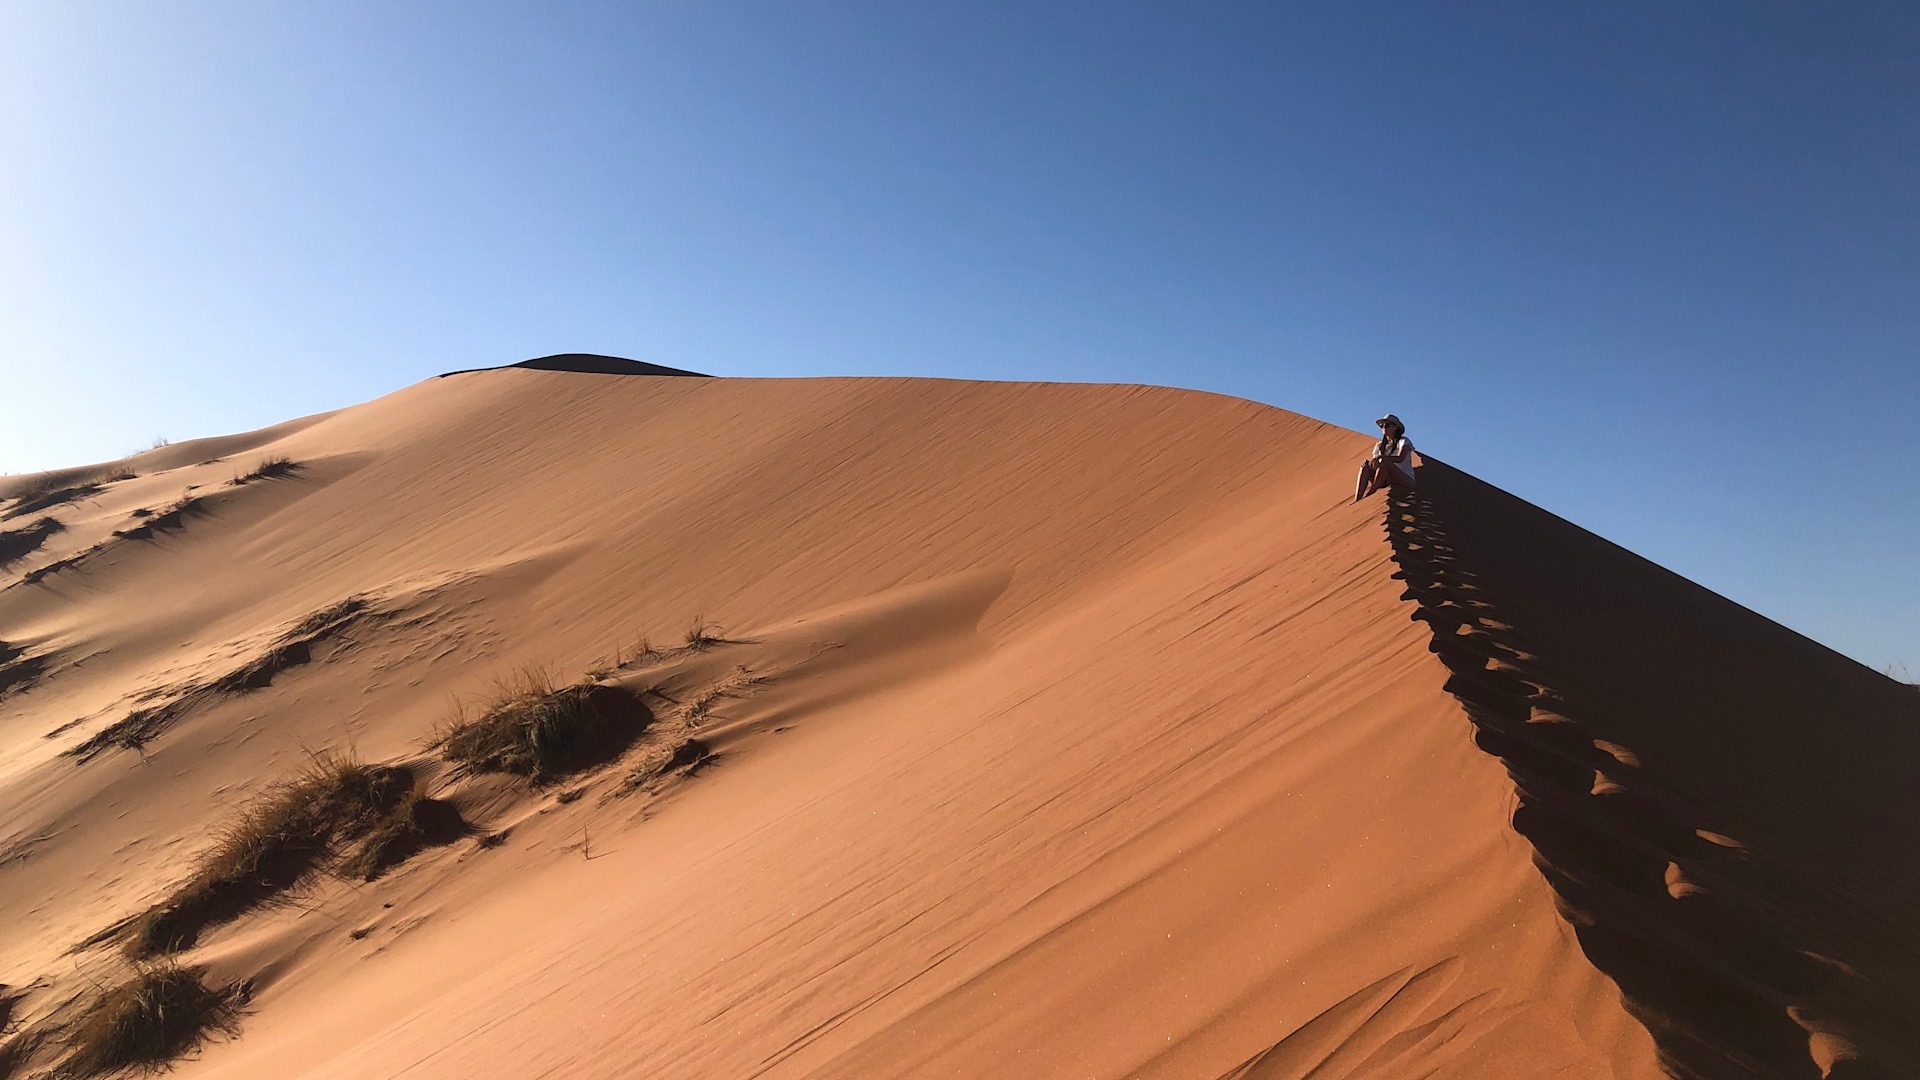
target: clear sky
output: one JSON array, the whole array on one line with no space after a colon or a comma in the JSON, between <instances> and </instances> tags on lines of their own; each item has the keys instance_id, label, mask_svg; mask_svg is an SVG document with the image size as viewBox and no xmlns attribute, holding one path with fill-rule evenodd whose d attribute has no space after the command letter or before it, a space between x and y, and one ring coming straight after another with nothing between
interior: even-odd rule
<instances>
[{"instance_id":1,"label":"clear sky","mask_svg":"<svg viewBox=\"0 0 1920 1080\"><path fill-rule=\"evenodd\" d=\"M364 400L437 372L565 351L596 351L727 375L878 374L1167 383L1246 396L1359 429L1390 408L1424 448L1873 666L1920 665L1920 446L1909 428L1920 405L1920 4L1887 2L1052 3L432 2L0 3L0 470L22 471L117 457L153 441L236 431Z\"/></svg>"}]
</instances>

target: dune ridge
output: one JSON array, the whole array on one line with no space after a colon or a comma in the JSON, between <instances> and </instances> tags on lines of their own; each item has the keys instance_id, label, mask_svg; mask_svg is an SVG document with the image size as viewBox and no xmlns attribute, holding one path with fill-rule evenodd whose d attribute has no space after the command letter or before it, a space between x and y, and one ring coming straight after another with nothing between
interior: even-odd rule
<instances>
[{"instance_id":1,"label":"dune ridge","mask_svg":"<svg viewBox=\"0 0 1920 1080\"><path fill-rule=\"evenodd\" d=\"M1909 736L1914 695L1434 460L1410 502L1347 504L1361 436L1247 401L1163 388L869 379L733 380L594 373L575 364L455 373L350 409L114 464L132 474L49 510L61 525L0 573L0 991L8 1012L0 1075L51 1070L95 990L125 980L124 929L190 879L224 824L327 752L400 772L443 827L374 874L316 873L178 939L178 962L246 1004L174 1067L182 1077L747 1076L1579 1077L1901 1075L1910 1056L1912 813L1892 763L1854 761ZM497 707L496 681L532 664L560 691L641 702L623 736L553 771L463 766L446 758L448 723ZM206 493L188 526L116 543L113 534L179 503ZM1797 741L1818 701L1838 710L1815 754ZM487 733L472 763L529 753ZM1844 833L1860 812L1881 823L1870 838ZM234 486L275 459L299 466Z\"/></svg>"}]
</instances>

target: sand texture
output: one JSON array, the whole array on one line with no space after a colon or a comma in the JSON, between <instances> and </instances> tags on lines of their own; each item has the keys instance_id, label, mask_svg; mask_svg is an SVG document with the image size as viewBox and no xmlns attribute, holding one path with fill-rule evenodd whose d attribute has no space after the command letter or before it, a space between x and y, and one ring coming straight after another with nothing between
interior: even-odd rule
<instances>
[{"instance_id":1,"label":"sand texture","mask_svg":"<svg viewBox=\"0 0 1920 1080\"><path fill-rule=\"evenodd\" d=\"M337 413L0 485L0 1060L0 1077L97 1075L134 1052L165 1056L179 1078L1190 1078L1208 1080L1920 1077L1920 694L1432 459L1417 494L1347 501L1366 437L1245 400L1161 388L871 379L731 380L516 367L452 374ZM180 992L207 1023L142 1048L94 1043L135 993Z\"/></svg>"}]
</instances>

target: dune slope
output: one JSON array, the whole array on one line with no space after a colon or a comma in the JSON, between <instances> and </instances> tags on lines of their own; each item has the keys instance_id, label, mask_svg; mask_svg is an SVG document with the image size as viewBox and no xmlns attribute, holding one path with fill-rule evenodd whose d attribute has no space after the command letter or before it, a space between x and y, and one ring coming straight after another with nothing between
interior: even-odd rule
<instances>
[{"instance_id":1,"label":"dune slope","mask_svg":"<svg viewBox=\"0 0 1920 1080\"><path fill-rule=\"evenodd\" d=\"M352 409L56 478L76 493L38 512L59 521L0 572L0 995L0 1075L57 1068L92 997L157 949L245 1002L176 1066L181 1076L1577 1077L1898 1075L1910 1060L1912 809L1894 778L1916 704L1903 689L1436 462L1411 503L1346 503L1360 436L1246 401L1158 388L870 380L725 381L518 368L454 374ZM405 780L396 845L363 864L317 848L265 893L182 902L234 817L321 755L346 752ZM485 715L497 681L530 664L578 690L606 722L603 742L533 778L478 772L436 741L455 717Z\"/></svg>"}]
</instances>

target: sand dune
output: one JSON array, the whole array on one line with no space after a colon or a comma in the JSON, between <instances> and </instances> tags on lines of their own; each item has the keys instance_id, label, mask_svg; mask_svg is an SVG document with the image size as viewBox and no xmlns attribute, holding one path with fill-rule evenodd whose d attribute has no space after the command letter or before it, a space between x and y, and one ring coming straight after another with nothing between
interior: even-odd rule
<instances>
[{"instance_id":1,"label":"sand dune","mask_svg":"<svg viewBox=\"0 0 1920 1080\"><path fill-rule=\"evenodd\" d=\"M58 497L0 527L0 1025L0 1077L77 1068L109 991L159 962L198 976L221 1028L170 1046L182 1077L1069 1077L1316 1078L1916 1076L1915 788L1906 779L1920 696L1436 461L1411 500L1346 502L1362 436L1247 401L1161 388L862 379L767 381L602 374L588 360L433 379L356 408L0 487L7 499ZM217 860L272 808L280 844L223 878Z\"/></svg>"}]
</instances>

